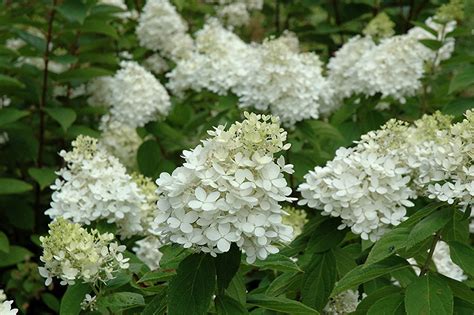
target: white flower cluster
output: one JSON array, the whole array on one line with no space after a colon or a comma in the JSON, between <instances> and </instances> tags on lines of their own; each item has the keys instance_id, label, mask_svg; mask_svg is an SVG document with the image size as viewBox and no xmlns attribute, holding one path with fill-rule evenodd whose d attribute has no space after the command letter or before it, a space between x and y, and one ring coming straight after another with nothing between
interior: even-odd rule
<instances>
[{"instance_id":1,"label":"white flower cluster","mask_svg":"<svg viewBox=\"0 0 474 315\"><path fill-rule=\"evenodd\" d=\"M461 268L453 262L450 256L450 251L449 246L446 242L442 241L438 241L435 248L432 258L438 272L448 277L458 281L463 281L467 279L467 277Z\"/></svg>"},{"instance_id":2,"label":"white flower cluster","mask_svg":"<svg viewBox=\"0 0 474 315\"><path fill-rule=\"evenodd\" d=\"M435 22L431 18L426 21L427 27L431 28L438 35L435 35L420 27L414 27L406 34L383 38L378 45L370 36L363 37L357 36L352 38L336 52L335 56L328 61L328 74L329 80L337 95L345 97L360 93L369 96L379 93L384 97L392 97L404 104L406 98L415 95L422 85L421 81L426 72L426 66L437 66L440 61L450 58L454 48L454 38L448 37L448 33L454 30L456 22L451 22L442 25ZM438 40L443 43L442 47L436 51L425 46L419 41L423 39Z\"/></svg>"},{"instance_id":3,"label":"white flower cluster","mask_svg":"<svg viewBox=\"0 0 474 315\"><path fill-rule=\"evenodd\" d=\"M257 10L261 10L263 7L263 0L219 0L216 10L217 15L220 20L226 25L233 27L237 27L242 26L248 24L250 17L250 11ZM216 1L211 0L207 0L206 2L216 3Z\"/></svg>"},{"instance_id":4,"label":"white flower cluster","mask_svg":"<svg viewBox=\"0 0 474 315\"><path fill-rule=\"evenodd\" d=\"M89 137L79 136L72 144L74 149L69 152L61 151L60 154L68 165L56 173L60 176L51 187L53 191L51 206L45 213L52 218L63 217L77 223L89 224L93 221L104 219L111 223L116 223L120 235L127 237L142 233L148 228L146 222L149 215L150 207L145 189L141 188L126 171L125 167L115 157L108 154L104 148L98 145L97 140Z\"/></svg>"},{"instance_id":5,"label":"white flower cluster","mask_svg":"<svg viewBox=\"0 0 474 315\"><path fill-rule=\"evenodd\" d=\"M288 215L283 217L283 223L292 227L293 229L293 239L300 235L303 231L304 226L308 221L306 213L304 210L295 208L291 206L285 206L287 207L283 207L283 209Z\"/></svg>"},{"instance_id":6,"label":"white flower cluster","mask_svg":"<svg viewBox=\"0 0 474 315\"><path fill-rule=\"evenodd\" d=\"M297 38L290 33L286 33L280 38L267 40L262 44L247 44L232 32L226 29L215 19L209 19L203 29L196 33L196 50L191 57L179 61L175 69L168 74L170 80L167 86L177 95L182 95L185 90L190 89L197 91L206 89L219 94L225 94L231 91L239 97L239 106L244 107L252 106L260 110L269 110L273 115L278 115L284 124L290 125L307 118L318 118L320 114L331 111L334 105L332 101L333 91L329 83L322 75L322 64L317 55L310 53L299 53Z\"/></svg>"},{"instance_id":7,"label":"white flower cluster","mask_svg":"<svg viewBox=\"0 0 474 315\"><path fill-rule=\"evenodd\" d=\"M232 242L245 252L248 262L252 263L257 259L264 259L270 254L278 252L277 243L290 241L292 237L292 228L282 223L282 217L286 214L278 202L294 200L289 197L291 192L282 173L293 173L292 165L286 165L282 156L275 161L274 154L289 148L289 144L284 144L286 133L280 126L279 118L245 113L246 119L242 122L236 122L226 131L223 125L208 132L211 137L192 150L182 152L186 162L171 173L162 173L157 181L159 198L158 204L158 212L152 232L164 236L172 242L181 244L186 248L192 247L214 255L229 251Z\"/></svg>"},{"instance_id":8,"label":"white flower cluster","mask_svg":"<svg viewBox=\"0 0 474 315\"><path fill-rule=\"evenodd\" d=\"M298 203L323 210L323 214L342 218L341 229L348 225L354 233L359 234L365 239L377 240L390 225L397 225L405 219L406 207L414 206L411 199L424 196L451 204L455 203L462 207L474 207L474 168L473 164L474 140L474 111L467 111L465 121L452 125L449 117L438 113L431 116L426 115L411 126L399 121L391 120L379 130L365 134L354 148L340 148L336 153L336 157L323 167L317 167L305 176L306 182L300 185L299 190L304 198Z\"/></svg>"},{"instance_id":9,"label":"white flower cluster","mask_svg":"<svg viewBox=\"0 0 474 315\"><path fill-rule=\"evenodd\" d=\"M331 298L327 304L324 309L324 314L335 315L343 315L351 313L356 311L358 304L360 303L358 291L347 290Z\"/></svg>"},{"instance_id":10,"label":"white flower cluster","mask_svg":"<svg viewBox=\"0 0 474 315\"><path fill-rule=\"evenodd\" d=\"M106 77L93 80L89 85L88 90L91 95L88 101L90 105L102 105L110 107L110 112L111 120L117 121L133 128L144 126L148 122L155 119L159 115L167 115L171 105L169 96L166 90L154 76L144 68L134 61L122 61L120 70L112 77Z\"/></svg>"},{"instance_id":11,"label":"white flower cluster","mask_svg":"<svg viewBox=\"0 0 474 315\"><path fill-rule=\"evenodd\" d=\"M248 80L253 63L253 49L232 32L224 28L217 19L211 18L206 23L203 28L196 33L195 46L195 52L188 58L180 60L172 71L167 74L170 82L166 85L176 95L183 96L183 92L189 89L196 91L200 91L206 89L215 93L223 95L227 93L230 89L240 83L243 79Z\"/></svg>"},{"instance_id":12,"label":"white flower cluster","mask_svg":"<svg viewBox=\"0 0 474 315\"><path fill-rule=\"evenodd\" d=\"M169 0L147 0L139 19L139 23L136 29L136 33L138 37L141 46L160 53L166 57L176 61L187 56L192 52L194 44L191 36L187 33L188 29L188 25L178 13L175 7L171 4Z\"/></svg>"},{"instance_id":13,"label":"white flower cluster","mask_svg":"<svg viewBox=\"0 0 474 315\"><path fill-rule=\"evenodd\" d=\"M78 224L70 222L60 217L49 224L49 235L40 237L40 239L43 249L43 254L39 259L44 263L44 267L39 267L39 271L40 275L46 278L46 285L50 285L54 277L58 277L61 281L61 285L74 284L76 280L80 279L85 282L95 284L99 281L103 282L115 278L114 274L121 269L126 269L129 267L128 258L124 258L122 252L126 251L124 246L112 241L114 238L113 234L109 233L100 234L96 229L89 232Z\"/></svg>"},{"instance_id":14,"label":"white flower cluster","mask_svg":"<svg viewBox=\"0 0 474 315\"><path fill-rule=\"evenodd\" d=\"M328 81L322 76L322 63L317 55L313 53L299 53L297 38L291 33L285 33L281 38L265 40L262 45L254 46L254 64L251 69L250 77L241 78L241 82L232 90L239 98L241 107L253 106L260 110L270 110L273 115L277 115L285 125L292 125L304 119L318 118L321 112L329 112L332 108L333 89L329 85Z\"/></svg>"},{"instance_id":15,"label":"white flower cluster","mask_svg":"<svg viewBox=\"0 0 474 315\"><path fill-rule=\"evenodd\" d=\"M155 53L148 57L143 61L143 65L146 69L150 71L156 75L159 75L169 70L169 66L165 59L160 56L159 54Z\"/></svg>"},{"instance_id":16,"label":"white flower cluster","mask_svg":"<svg viewBox=\"0 0 474 315\"><path fill-rule=\"evenodd\" d=\"M127 125L117 121L111 120L107 114L102 117L101 125L98 128L102 131L99 141L100 145L104 147L108 152L119 159L121 163L129 169L133 169L137 166L136 156L138 149L144 140L138 135L135 129Z\"/></svg>"},{"instance_id":17,"label":"white flower cluster","mask_svg":"<svg viewBox=\"0 0 474 315\"><path fill-rule=\"evenodd\" d=\"M90 294L86 294L83 300L80 305L82 310L88 310L93 311L98 310L97 303L97 296L91 296Z\"/></svg>"},{"instance_id":18,"label":"white flower cluster","mask_svg":"<svg viewBox=\"0 0 474 315\"><path fill-rule=\"evenodd\" d=\"M152 235L147 237L136 242L136 246L133 249L139 259L147 265L151 270L157 270L160 266L159 264L162 256L163 256L159 249L163 244L162 240L158 237Z\"/></svg>"}]
</instances>

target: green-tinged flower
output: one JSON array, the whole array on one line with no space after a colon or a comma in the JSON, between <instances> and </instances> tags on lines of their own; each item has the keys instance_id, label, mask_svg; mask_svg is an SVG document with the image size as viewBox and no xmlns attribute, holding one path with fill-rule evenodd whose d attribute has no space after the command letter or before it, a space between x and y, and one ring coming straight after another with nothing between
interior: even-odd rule
<instances>
[{"instance_id":1,"label":"green-tinged flower","mask_svg":"<svg viewBox=\"0 0 474 315\"><path fill-rule=\"evenodd\" d=\"M450 2L439 7L435 16L436 19L443 23L446 23L455 20L459 21L464 19L464 5L463 0L451 0Z\"/></svg>"},{"instance_id":2,"label":"green-tinged flower","mask_svg":"<svg viewBox=\"0 0 474 315\"><path fill-rule=\"evenodd\" d=\"M363 31L363 34L378 39L390 37L395 34L394 30L395 24L385 12L381 12L375 17L370 21Z\"/></svg>"},{"instance_id":3,"label":"green-tinged flower","mask_svg":"<svg viewBox=\"0 0 474 315\"><path fill-rule=\"evenodd\" d=\"M39 271L42 276L46 278L45 284L49 285L52 281L53 276L61 279L61 285L74 284L76 280L80 279L85 282L90 283L95 283L99 281L106 281L114 278L114 274L121 269L128 269L128 258L124 258L122 252L126 250L125 246L112 242L114 238L113 234L109 233L100 234L95 228L89 232L78 224L72 223L60 217L49 224L49 236L40 237L43 249L43 255L39 258L44 263L44 267L39 267Z\"/></svg>"},{"instance_id":4,"label":"green-tinged flower","mask_svg":"<svg viewBox=\"0 0 474 315\"><path fill-rule=\"evenodd\" d=\"M293 238L295 238L302 233L304 225L308 222L307 216L305 211L300 209L295 208L291 206L287 206L282 209L287 212L289 216L284 216L283 219L283 224L290 225L293 229Z\"/></svg>"}]
</instances>

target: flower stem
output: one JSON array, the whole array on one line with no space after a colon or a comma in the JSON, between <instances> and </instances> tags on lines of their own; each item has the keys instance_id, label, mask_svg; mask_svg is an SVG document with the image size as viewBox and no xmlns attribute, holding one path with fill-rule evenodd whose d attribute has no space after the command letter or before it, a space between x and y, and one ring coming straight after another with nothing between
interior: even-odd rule
<instances>
[{"instance_id":1,"label":"flower stem","mask_svg":"<svg viewBox=\"0 0 474 315\"><path fill-rule=\"evenodd\" d=\"M439 230L434 236L431 244L427 259L426 259L425 263L421 269L420 273L420 277L426 274L426 273L429 269L429 265L432 259L433 254L436 247L437 242L440 240L441 236Z\"/></svg>"}]
</instances>

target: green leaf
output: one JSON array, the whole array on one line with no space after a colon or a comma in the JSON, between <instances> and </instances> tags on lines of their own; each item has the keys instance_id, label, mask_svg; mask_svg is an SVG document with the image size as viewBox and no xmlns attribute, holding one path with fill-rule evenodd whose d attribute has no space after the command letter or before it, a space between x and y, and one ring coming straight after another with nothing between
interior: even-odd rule
<instances>
[{"instance_id":1,"label":"green leaf","mask_svg":"<svg viewBox=\"0 0 474 315\"><path fill-rule=\"evenodd\" d=\"M5 253L9 253L10 249L10 244L7 236L4 232L0 231L0 251Z\"/></svg>"},{"instance_id":2,"label":"green leaf","mask_svg":"<svg viewBox=\"0 0 474 315\"><path fill-rule=\"evenodd\" d=\"M432 50L436 51L440 49L443 45L444 44L440 41L432 39L422 39L418 41L420 42L425 46L431 49Z\"/></svg>"},{"instance_id":3,"label":"green leaf","mask_svg":"<svg viewBox=\"0 0 474 315\"><path fill-rule=\"evenodd\" d=\"M335 248L333 251L334 254L336 259L336 269L340 278L341 278L346 274L353 269L357 267L354 257L349 254L345 248L341 249L342 248Z\"/></svg>"},{"instance_id":4,"label":"green leaf","mask_svg":"<svg viewBox=\"0 0 474 315\"><path fill-rule=\"evenodd\" d=\"M429 274L419 278L408 286L406 290L405 303L406 313L409 315L414 315L425 314L436 315L453 314L453 294L447 283L435 275Z\"/></svg>"},{"instance_id":5,"label":"green leaf","mask_svg":"<svg viewBox=\"0 0 474 315\"><path fill-rule=\"evenodd\" d=\"M68 21L73 22L77 22L81 24L83 23L87 15L87 6L80 0L65 0L61 5L57 7L57 9Z\"/></svg>"},{"instance_id":6,"label":"green leaf","mask_svg":"<svg viewBox=\"0 0 474 315\"><path fill-rule=\"evenodd\" d=\"M461 116L468 110L474 108L474 97L469 97L471 98L458 98L450 102L443 107L442 112L445 114L456 116Z\"/></svg>"},{"instance_id":7,"label":"green leaf","mask_svg":"<svg viewBox=\"0 0 474 315\"><path fill-rule=\"evenodd\" d=\"M165 245L159 249L163 254L163 255L160 261L160 265L161 269L174 269L178 268L179 263L187 256L189 255L189 251L182 247L175 244L170 245Z\"/></svg>"},{"instance_id":8,"label":"green leaf","mask_svg":"<svg viewBox=\"0 0 474 315\"><path fill-rule=\"evenodd\" d=\"M9 88L7 89L14 88L19 88L21 89L25 87L25 85L16 79L2 74L0 74L0 88Z\"/></svg>"},{"instance_id":9,"label":"green leaf","mask_svg":"<svg viewBox=\"0 0 474 315\"><path fill-rule=\"evenodd\" d=\"M28 113L30 112L18 110L13 108L5 108L0 110L0 126L10 123L14 122L30 114Z\"/></svg>"},{"instance_id":10,"label":"green leaf","mask_svg":"<svg viewBox=\"0 0 474 315\"><path fill-rule=\"evenodd\" d=\"M173 270L168 270L158 269L160 270L152 271L148 272L140 278L137 282L137 283L150 282L158 282L167 281L174 277L177 273Z\"/></svg>"},{"instance_id":11,"label":"green leaf","mask_svg":"<svg viewBox=\"0 0 474 315\"><path fill-rule=\"evenodd\" d=\"M396 293L400 294L401 292L401 288L390 285L389 286L385 286L380 288L375 291L368 294L368 296L361 300L362 301L358 304L356 312L352 315L358 315L367 314L368 310L379 300L385 297Z\"/></svg>"},{"instance_id":12,"label":"green leaf","mask_svg":"<svg viewBox=\"0 0 474 315\"><path fill-rule=\"evenodd\" d=\"M7 194L13 194L26 192L32 190L32 185L23 181L17 179L7 178L0 178L0 195Z\"/></svg>"},{"instance_id":13,"label":"green leaf","mask_svg":"<svg viewBox=\"0 0 474 315\"><path fill-rule=\"evenodd\" d=\"M168 306L169 315L180 315L184 314L195 315L203 315L207 313L215 287L216 281L216 272L214 262L211 256L204 253L189 255L181 262L178 268L176 277L169 283Z\"/></svg>"},{"instance_id":14,"label":"green leaf","mask_svg":"<svg viewBox=\"0 0 474 315\"><path fill-rule=\"evenodd\" d=\"M434 202L429 204L421 209L418 210L410 216L407 220L399 224L398 227L412 227L418 223L421 220L427 216L435 212L440 207L445 205L445 203L441 202Z\"/></svg>"},{"instance_id":15,"label":"green leaf","mask_svg":"<svg viewBox=\"0 0 474 315\"><path fill-rule=\"evenodd\" d=\"M464 67L459 73L455 74L452 80L451 81L449 88L449 94L456 92L461 91L470 86L474 84L474 66L469 66L471 67Z\"/></svg>"},{"instance_id":16,"label":"green leaf","mask_svg":"<svg viewBox=\"0 0 474 315\"><path fill-rule=\"evenodd\" d=\"M451 219L453 217L453 213L452 209L442 209L428 216L416 224L411 231L408 237L406 245L407 248L411 248L420 242L433 235L432 234L444 227Z\"/></svg>"},{"instance_id":17,"label":"green leaf","mask_svg":"<svg viewBox=\"0 0 474 315\"><path fill-rule=\"evenodd\" d=\"M363 283L395 271L405 268L412 267L403 258L396 256L391 256L381 261L368 266L362 265L357 267L348 273L341 279L337 282L335 287L331 295L332 296L336 295L344 291Z\"/></svg>"},{"instance_id":18,"label":"green leaf","mask_svg":"<svg viewBox=\"0 0 474 315\"><path fill-rule=\"evenodd\" d=\"M144 309L141 315L154 315L165 314L167 306L166 291L167 290L162 290L151 300Z\"/></svg>"},{"instance_id":19,"label":"green leaf","mask_svg":"<svg viewBox=\"0 0 474 315\"><path fill-rule=\"evenodd\" d=\"M49 185L54 182L57 176L54 171L53 169L47 168L30 168L28 171L29 175L40 185L40 189L42 190Z\"/></svg>"},{"instance_id":20,"label":"green leaf","mask_svg":"<svg viewBox=\"0 0 474 315\"><path fill-rule=\"evenodd\" d=\"M263 294L255 294L247 296L247 304L253 305L262 308L284 313L295 315L315 315L319 314L319 312L299 302L289 299L282 297L273 297L267 296Z\"/></svg>"},{"instance_id":21,"label":"green leaf","mask_svg":"<svg viewBox=\"0 0 474 315\"><path fill-rule=\"evenodd\" d=\"M57 313L58 312L60 307L60 303L59 301L53 294L49 293L46 292L41 295L41 298L42 300L49 308Z\"/></svg>"},{"instance_id":22,"label":"green leaf","mask_svg":"<svg viewBox=\"0 0 474 315\"><path fill-rule=\"evenodd\" d=\"M450 241L449 243L450 251L450 255L453 261L454 262L461 267L464 271L474 277L474 249L470 246L466 244L456 241Z\"/></svg>"},{"instance_id":23,"label":"green leaf","mask_svg":"<svg viewBox=\"0 0 474 315\"><path fill-rule=\"evenodd\" d=\"M216 270L217 280L217 285L219 292L223 292L228 286L234 276L237 272L239 268L241 260L241 252L238 246L233 242L230 249L228 252L220 254L215 258L214 258Z\"/></svg>"},{"instance_id":24,"label":"green leaf","mask_svg":"<svg viewBox=\"0 0 474 315\"><path fill-rule=\"evenodd\" d=\"M308 243L307 252L312 253L318 253L326 251L329 249L334 248L342 241L347 233L347 229L339 230L338 227L341 223L339 218L331 218L321 223L312 235Z\"/></svg>"},{"instance_id":25,"label":"green leaf","mask_svg":"<svg viewBox=\"0 0 474 315\"><path fill-rule=\"evenodd\" d=\"M268 256L266 260L257 260L252 264L262 269L271 269L285 272L286 271L303 271L299 267L296 262L295 262L290 258L280 254L273 254Z\"/></svg>"},{"instance_id":26,"label":"green leaf","mask_svg":"<svg viewBox=\"0 0 474 315\"><path fill-rule=\"evenodd\" d=\"M92 20L88 19L81 29L83 33L96 33L106 35L114 39L118 39L119 37L115 28L107 23L107 21L96 20Z\"/></svg>"},{"instance_id":27,"label":"green leaf","mask_svg":"<svg viewBox=\"0 0 474 315\"><path fill-rule=\"evenodd\" d=\"M228 296L224 295L218 295L215 300L217 315L241 315L248 314L248 312L246 308L236 300Z\"/></svg>"},{"instance_id":28,"label":"green leaf","mask_svg":"<svg viewBox=\"0 0 474 315\"><path fill-rule=\"evenodd\" d=\"M81 82L85 82L97 77L114 75L112 71L101 68L93 67L87 67L89 68L84 68L72 69L65 72L59 75L59 80L57 81L63 82L70 81Z\"/></svg>"},{"instance_id":29,"label":"green leaf","mask_svg":"<svg viewBox=\"0 0 474 315\"><path fill-rule=\"evenodd\" d=\"M26 42L27 44L36 49L39 53L44 53L46 49L46 40L43 38L21 30L17 29L13 30L18 36L20 38Z\"/></svg>"},{"instance_id":30,"label":"green leaf","mask_svg":"<svg viewBox=\"0 0 474 315\"><path fill-rule=\"evenodd\" d=\"M154 140L147 140L141 144L137 152L137 159L138 167L141 173L148 177L155 178L159 175L160 164L163 160L161 150L159 144Z\"/></svg>"},{"instance_id":31,"label":"green leaf","mask_svg":"<svg viewBox=\"0 0 474 315\"><path fill-rule=\"evenodd\" d=\"M297 272L287 272L281 274L272 281L265 292L266 295L272 296L276 296L281 295L289 291L294 290L299 290L301 286L302 274Z\"/></svg>"},{"instance_id":32,"label":"green leaf","mask_svg":"<svg viewBox=\"0 0 474 315\"><path fill-rule=\"evenodd\" d=\"M88 284L84 283L78 283L68 286L66 291L62 298L60 306L60 310L59 315L78 315L81 311L81 303L84 299L85 295L91 292L92 290Z\"/></svg>"},{"instance_id":33,"label":"green leaf","mask_svg":"<svg viewBox=\"0 0 474 315\"><path fill-rule=\"evenodd\" d=\"M461 282L455 280L442 275L438 275L440 278L448 284L452 291L454 296L470 304L472 309L474 309L474 291L465 284Z\"/></svg>"},{"instance_id":34,"label":"green leaf","mask_svg":"<svg viewBox=\"0 0 474 315\"><path fill-rule=\"evenodd\" d=\"M145 305L144 297L140 294L132 292L117 292L106 296L99 300L101 306L110 308L116 310L122 310L138 306L142 306Z\"/></svg>"},{"instance_id":35,"label":"green leaf","mask_svg":"<svg viewBox=\"0 0 474 315\"><path fill-rule=\"evenodd\" d=\"M244 304L246 303L246 294L247 292L242 273L239 270L234 277L226 290L227 295L228 295L239 302L239 303Z\"/></svg>"},{"instance_id":36,"label":"green leaf","mask_svg":"<svg viewBox=\"0 0 474 315\"><path fill-rule=\"evenodd\" d=\"M301 291L302 302L307 305L312 307L318 310L322 310L327 303L329 297L332 290L333 290L336 279L336 260L332 251L328 251L321 254L314 254L308 268L305 268L303 278L303 283Z\"/></svg>"},{"instance_id":37,"label":"green leaf","mask_svg":"<svg viewBox=\"0 0 474 315\"><path fill-rule=\"evenodd\" d=\"M60 124L64 131L66 131L73 123L76 119L77 115L76 115L75 111L69 108L59 107L52 107L50 108L46 108L44 109L47 114L56 121Z\"/></svg>"},{"instance_id":38,"label":"green leaf","mask_svg":"<svg viewBox=\"0 0 474 315\"><path fill-rule=\"evenodd\" d=\"M386 296L380 299L373 304L368 310L367 315L405 315L404 300L403 295L399 293L395 293Z\"/></svg>"},{"instance_id":39,"label":"green leaf","mask_svg":"<svg viewBox=\"0 0 474 315\"><path fill-rule=\"evenodd\" d=\"M380 239L376 242L374 246L370 252L366 261L365 266L375 263L384 259L392 255L401 249L405 247L407 239L408 234L410 233L410 229L401 227L402 228L396 228L392 230L387 233Z\"/></svg>"}]
</instances>

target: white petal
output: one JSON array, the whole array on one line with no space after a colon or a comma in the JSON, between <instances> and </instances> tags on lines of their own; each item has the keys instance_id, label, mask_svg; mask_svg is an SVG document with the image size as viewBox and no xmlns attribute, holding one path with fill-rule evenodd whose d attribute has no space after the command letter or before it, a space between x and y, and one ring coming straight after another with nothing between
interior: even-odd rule
<instances>
[{"instance_id":1,"label":"white petal","mask_svg":"<svg viewBox=\"0 0 474 315\"><path fill-rule=\"evenodd\" d=\"M197 187L195 191L195 195L198 200L203 202L206 201L207 194L205 190L201 187Z\"/></svg>"},{"instance_id":2,"label":"white petal","mask_svg":"<svg viewBox=\"0 0 474 315\"><path fill-rule=\"evenodd\" d=\"M221 236L215 228L209 228L205 231L205 235L209 240L213 241L217 241Z\"/></svg>"},{"instance_id":3,"label":"white petal","mask_svg":"<svg viewBox=\"0 0 474 315\"><path fill-rule=\"evenodd\" d=\"M221 252L225 252L229 251L230 247L230 242L229 242L223 238L221 238L217 243L217 247Z\"/></svg>"}]
</instances>

